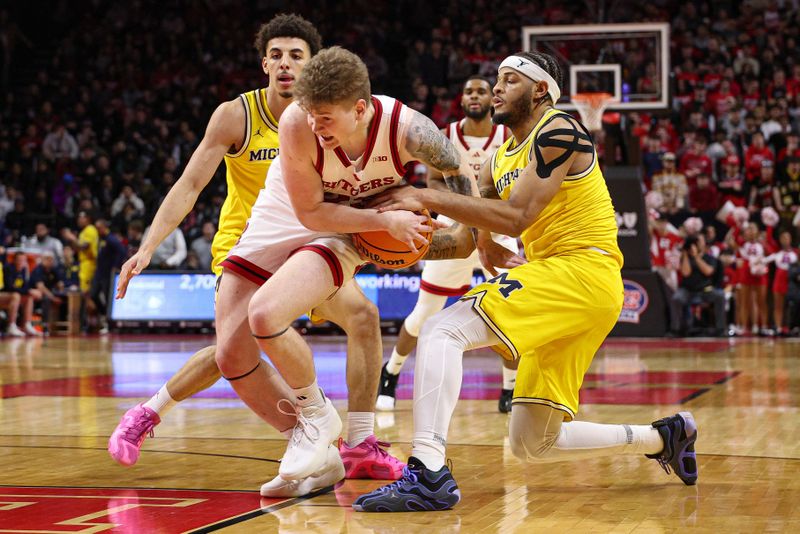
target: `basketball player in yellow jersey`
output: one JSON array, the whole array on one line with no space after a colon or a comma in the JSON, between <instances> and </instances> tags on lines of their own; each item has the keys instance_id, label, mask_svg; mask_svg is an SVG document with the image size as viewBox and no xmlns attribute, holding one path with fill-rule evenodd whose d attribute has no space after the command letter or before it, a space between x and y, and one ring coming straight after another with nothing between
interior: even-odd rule
<instances>
[{"instance_id":1,"label":"basketball player in yellow jersey","mask_svg":"<svg viewBox=\"0 0 800 534\"><path fill-rule=\"evenodd\" d=\"M446 436L461 384L463 351L491 346L508 358L520 359L509 428L512 454L530 462L566 461L620 454L647 454L668 471L670 466L686 485L696 484L697 472L694 444L698 431L691 413L683 412L647 425L610 425L573 421L578 409L578 392L591 360L617 319L622 305L621 254L617 244L614 211L589 133L580 122L553 107L560 97L561 70L554 58L546 54L521 52L505 59L500 65L498 80L493 91L494 121L509 126L513 135L482 169L479 181L483 198L472 198L431 190L389 191L377 204L383 209L419 209L426 207L480 230L478 243L483 259L499 268L508 265L511 252L490 240L488 231L521 237L528 261L474 288L454 305L435 315L424 326L419 340L414 387L414 436L407 474L393 485L392 491L378 490L358 498L352 506L359 511L410 511L451 509L460 499L460 493L445 463Z\"/></svg>"},{"instance_id":2,"label":"basketball player in yellow jersey","mask_svg":"<svg viewBox=\"0 0 800 534\"><path fill-rule=\"evenodd\" d=\"M205 136L190 160L183 174L169 193L157 213L147 237L137 253L125 263L120 274L117 299L124 297L129 281L149 264L152 252L189 212L203 188L208 184L224 156L227 169L228 196L221 210L219 229L212 246L213 256L212 268L219 275L219 264L241 235L259 192L263 187L270 164L278 155L277 121L293 98L293 87L306 61L321 48L321 38L312 24L297 15L278 15L259 29L255 45L263 57L261 66L270 79L268 88L251 91L219 106L210 119ZM376 309L354 283L316 311L320 316L333 317L348 335L348 367L349 403L347 443L357 448L372 434L374 418L372 410L379 373L381 351L379 320ZM109 440L109 453L121 465L133 465L137 461L142 443L166 411L182 400L213 385L221 376L215 361L216 346L210 346L198 352L148 401L133 408L126 413ZM275 409L279 400L288 397L291 392L269 366L261 365L257 372L265 375L264 381L271 387L260 389L257 406L251 406L262 419L281 431L293 428L296 419ZM303 494L340 480L345 474L335 477L342 465L334 447L331 469L322 476L292 483L265 484L261 493L266 496L290 496ZM259 349L251 338L239 340L243 345L233 349L242 352ZM228 312L246 314L248 298L241 297L241 309ZM375 455L397 461L382 451L372 451ZM251 294L259 287L248 282Z\"/></svg>"}]
</instances>

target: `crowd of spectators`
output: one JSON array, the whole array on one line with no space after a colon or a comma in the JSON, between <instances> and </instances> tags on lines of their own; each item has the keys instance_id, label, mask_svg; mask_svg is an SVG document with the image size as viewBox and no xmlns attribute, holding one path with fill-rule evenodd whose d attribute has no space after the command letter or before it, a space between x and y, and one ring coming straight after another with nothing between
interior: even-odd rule
<instances>
[{"instance_id":1,"label":"crowd of spectators","mask_svg":"<svg viewBox=\"0 0 800 534\"><path fill-rule=\"evenodd\" d=\"M480 0L433 3L417 0L377 3L363 0L272 2L175 2L155 10L147 2L60 1L47 10L26 13L24 5L0 10L2 72L0 110L0 246L29 250L35 241L51 253L60 269L70 270L67 255L89 257L78 233L96 227L97 241L106 242L105 232L130 255L142 238L153 215L201 139L210 113L220 102L266 82L251 43L257 25L283 9L299 12L317 24L326 44L339 44L358 52L370 69L374 92L396 96L442 125L461 117L457 96L464 79L477 72L493 78L500 60L520 47L522 25L670 21L672 29L672 108L659 114L629 114L624 133L638 145L620 151L642 166L646 187L660 194L661 204L653 207L665 227L671 246L682 249L686 220L694 215L724 237L730 229L715 216L727 201L748 211L751 220L762 232L761 208L772 207L782 217L775 230L790 229L800 201L800 61L800 20L795 2L657 1L584 2L555 6L543 1L512 0L498 4ZM210 241L226 191L222 165L191 213L153 257L154 268L208 269ZM655 262L677 290L682 264L673 251L658 251L660 239L654 239ZM627 64L633 78L647 84L647 60ZM89 296L93 283L88 274L72 286ZM17 261L8 253L7 266Z\"/></svg>"},{"instance_id":2,"label":"crowd of spectators","mask_svg":"<svg viewBox=\"0 0 800 534\"><path fill-rule=\"evenodd\" d=\"M690 304L711 303L717 308L713 325L716 334L778 334L800 333L800 282L797 278L797 242L800 219L800 26L797 2L744 2L734 10L722 3L702 4L685 3L672 21L672 109L665 115L632 114L632 126L638 145L651 215L652 261L672 291L672 332L684 335L691 326ZM728 302L726 321L719 320L721 298Z\"/></svg>"}]
</instances>

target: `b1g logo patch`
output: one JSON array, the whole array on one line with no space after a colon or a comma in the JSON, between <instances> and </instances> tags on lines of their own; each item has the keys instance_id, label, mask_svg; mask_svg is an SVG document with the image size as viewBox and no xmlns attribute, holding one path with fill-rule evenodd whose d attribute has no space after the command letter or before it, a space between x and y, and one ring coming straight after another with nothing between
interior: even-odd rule
<instances>
[{"instance_id":1,"label":"b1g logo patch","mask_svg":"<svg viewBox=\"0 0 800 534\"><path fill-rule=\"evenodd\" d=\"M639 324L641 315L645 312L649 303L649 297L647 291L640 284L623 278L624 291L623 306L617 322Z\"/></svg>"}]
</instances>

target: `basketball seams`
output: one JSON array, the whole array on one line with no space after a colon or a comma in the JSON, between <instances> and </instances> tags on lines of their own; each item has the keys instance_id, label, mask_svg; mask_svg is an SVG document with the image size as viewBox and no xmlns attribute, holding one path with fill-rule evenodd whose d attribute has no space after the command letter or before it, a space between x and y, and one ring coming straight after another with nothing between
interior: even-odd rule
<instances>
[{"instance_id":1,"label":"basketball seams","mask_svg":"<svg viewBox=\"0 0 800 534\"><path fill-rule=\"evenodd\" d=\"M369 262L382 267L393 269L408 267L419 261L427 252L430 244L421 246L417 254L406 248L402 249L389 248L393 244L380 243L388 238L397 242L386 231L375 231L352 234L353 244L361 257ZM429 240L434 232L427 232L426 236ZM405 244L398 242L397 246L406 246Z\"/></svg>"}]
</instances>

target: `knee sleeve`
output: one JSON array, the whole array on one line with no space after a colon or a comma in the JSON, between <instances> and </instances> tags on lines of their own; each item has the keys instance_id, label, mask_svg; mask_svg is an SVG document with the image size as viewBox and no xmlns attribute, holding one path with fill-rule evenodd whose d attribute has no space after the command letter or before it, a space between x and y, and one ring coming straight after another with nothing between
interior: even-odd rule
<instances>
[{"instance_id":1,"label":"knee sleeve","mask_svg":"<svg viewBox=\"0 0 800 534\"><path fill-rule=\"evenodd\" d=\"M436 295L420 290L417 302L410 315L405 319L404 326L407 332L414 337L419 337L421 329L426 320L444 308L447 300L446 296Z\"/></svg>"}]
</instances>

